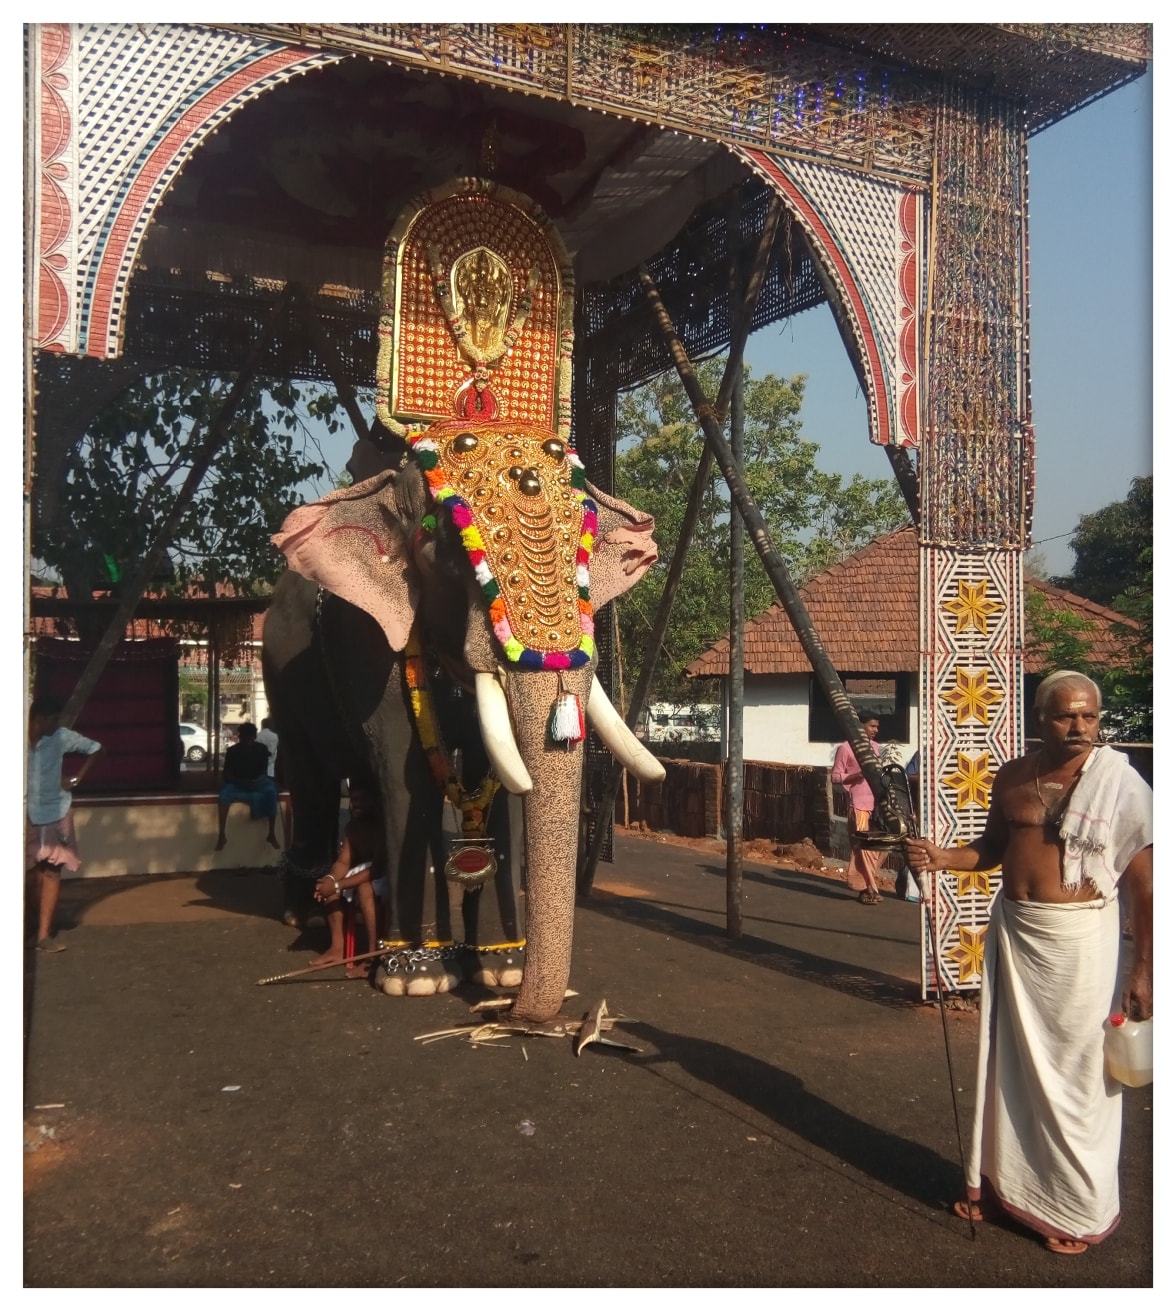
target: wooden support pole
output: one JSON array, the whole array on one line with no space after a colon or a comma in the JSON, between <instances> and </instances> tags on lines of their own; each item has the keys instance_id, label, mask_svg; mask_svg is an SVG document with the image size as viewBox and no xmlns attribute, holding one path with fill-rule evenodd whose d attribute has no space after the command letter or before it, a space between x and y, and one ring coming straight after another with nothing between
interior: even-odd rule
<instances>
[{"instance_id":1,"label":"wooden support pole","mask_svg":"<svg viewBox=\"0 0 1176 1311\"><path fill-rule=\"evenodd\" d=\"M214 459L227 442L231 424L248 388L252 383L263 355L288 309L292 290L287 287L275 304L262 331L258 334L222 406L193 462L191 469L153 543L142 560L138 572L125 589L114 614L89 660L62 713L61 724L71 727L109 662L183 515L187 511Z\"/></svg>"},{"instance_id":2,"label":"wooden support pole","mask_svg":"<svg viewBox=\"0 0 1176 1311\"><path fill-rule=\"evenodd\" d=\"M885 450L916 530L920 525L919 478L906 448L890 445L886 445Z\"/></svg>"},{"instance_id":3,"label":"wooden support pole","mask_svg":"<svg viewBox=\"0 0 1176 1311\"><path fill-rule=\"evenodd\" d=\"M217 621L214 616L210 622L208 633L209 640L208 651L210 667L210 737L211 759L210 769L215 773L223 755L221 748L221 730L223 714L221 703L220 654L220 635Z\"/></svg>"},{"instance_id":4,"label":"wooden support pole","mask_svg":"<svg viewBox=\"0 0 1176 1311\"><path fill-rule=\"evenodd\" d=\"M779 552L774 547L765 521L732 458L714 408L707 402L692 364L680 340L657 287L644 264L639 268L639 277L656 320L666 340L679 375L704 432L709 447L729 486L733 506L745 521L753 543L844 734L875 797L878 812L890 830L893 811L876 756L837 673L831 663Z\"/></svg>"},{"instance_id":5,"label":"wooden support pole","mask_svg":"<svg viewBox=\"0 0 1176 1311\"><path fill-rule=\"evenodd\" d=\"M743 736L744 710L744 633L745 611L744 562L744 524L732 505L730 520L730 583L731 587L729 652L726 792L726 873L727 937L737 940L742 934L744 766ZM744 377L741 368L732 395L730 423L730 449L735 466L742 474L744 439Z\"/></svg>"},{"instance_id":6,"label":"wooden support pole","mask_svg":"<svg viewBox=\"0 0 1176 1311\"><path fill-rule=\"evenodd\" d=\"M674 554L669 566L645 661L634 688L625 722L633 730L644 710L678 586L704 494L709 482L712 451L704 444ZM712 414L726 414L737 376L742 376L743 354L753 315L768 268L782 211L779 197L772 197L744 294L741 315L733 322L729 357ZM577 881L577 891L581 896L590 891L603 842L606 824L597 823ZM623 769L615 762L605 783L600 806L602 815L607 815L614 804Z\"/></svg>"},{"instance_id":7,"label":"wooden support pole","mask_svg":"<svg viewBox=\"0 0 1176 1311\"><path fill-rule=\"evenodd\" d=\"M742 934L744 766L743 738L744 712L744 634L745 612L744 526L732 503L729 526L730 548L729 666L727 696L727 738L725 794L727 937L737 940ZM730 452L736 468L742 473L744 452L744 396L745 372L741 357L732 390L729 432ZM739 210L734 207L728 219L729 245L731 250L730 291L733 316L738 313L739 272L736 254Z\"/></svg>"}]
</instances>

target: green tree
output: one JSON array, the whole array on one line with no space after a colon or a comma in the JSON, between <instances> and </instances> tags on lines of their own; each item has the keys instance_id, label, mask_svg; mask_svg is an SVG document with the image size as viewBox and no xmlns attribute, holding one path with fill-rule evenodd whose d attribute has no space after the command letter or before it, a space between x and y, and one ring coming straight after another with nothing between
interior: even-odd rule
<instances>
[{"instance_id":1,"label":"green tree","mask_svg":"<svg viewBox=\"0 0 1176 1311\"><path fill-rule=\"evenodd\" d=\"M66 462L61 509L54 525L34 525L33 555L59 575L68 595L82 598L97 590L116 590L121 581L133 575L164 520L230 385L228 380L182 369L145 377L127 389L92 422ZM254 592L277 577L282 564L269 539L290 509L304 498L300 489L309 480L327 472L314 434L314 421L335 432L340 425L337 398L323 387L283 381L254 382L230 427L230 434L168 547L170 567L154 586L179 590L192 582L231 583L242 593Z\"/></svg>"},{"instance_id":2,"label":"green tree","mask_svg":"<svg viewBox=\"0 0 1176 1311\"><path fill-rule=\"evenodd\" d=\"M1150 589L1135 615L1117 605L1113 608L1136 620L1138 625L1116 624L1111 627L1121 644L1122 659L1113 666L1101 663L1093 657L1093 639L1098 630L1095 622L1073 611L1051 608L1043 592L1030 586L1025 591L1026 649L1047 669L1071 669L1085 674L1099 684L1102 695L1104 737L1117 742L1151 742L1153 734L1152 707L1152 662L1150 608Z\"/></svg>"},{"instance_id":3,"label":"green tree","mask_svg":"<svg viewBox=\"0 0 1176 1311\"><path fill-rule=\"evenodd\" d=\"M1123 664L1105 672L1102 682L1104 702L1104 727L1120 741L1153 741L1153 651L1151 547L1147 551L1147 567L1138 580L1115 598L1113 608L1136 622L1136 626L1116 625L1114 631L1121 641L1124 658Z\"/></svg>"},{"instance_id":4,"label":"green tree","mask_svg":"<svg viewBox=\"0 0 1176 1311\"><path fill-rule=\"evenodd\" d=\"M1116 625L1114 630L1121 643L1122 659L1112 667L1094 665L1075 622L1060 623L1058 615L1041 615L1027 597L1027 633L1053 667L1075 668L1095 679L1102 689L1104 733L1117 741L1150 741L1153 734L1152 714L1153 694L1152 629L1153 549L1152 539L1153 481L1150 475L1133 479L1126 497L1080 518L1071 540L1075 564L1072 574L1052 580L1058 585L1113 609L1136 623Z\"/></svg>"},{"instance_id":5,"label":"green tree","mask_svg":"<svg viewBox=\"0 0 1176 1311\"><path fill-rule=\"evenodd\" d=\"M1062 586L1097 603L1119 609L1118 599L1138 592L1145 584L1149 595L1152 556L1153 480L1150 475L1133 479L1126 497L1080 518L1071 540L1075 562L1072 574L1056 581Z\"/></svg>"},{"instance_id":6,"label":"green tree","mask_svg":"<svg viewBox=\"0 0 1176 1311\"><path fill-rule=\"evenodd\" d=\"M1073 610L1052 608L1042 591L1030 585L1025 589L1024 602L1025 610L1026 650L1047 669L1071 669L1099 681L1105 671L1091 659L1092 640L1097 632L1096 623Z\"/></svg>"},{"instance_id":7,"label":"green tree","mask_svg":"<svg viewBox=\"0 0 1176 1311\"><path fill-rule=\"evenodd\" d=\"M819 447L799 436L805 376L783 379L769 373L756 380L745 366L744 477L793 576L799 583L908 519L907 508L893 482L855 476L845 485L840 475L824 473L815 467ZM661 561L616 603L624 667L634 673L643 664L669 561L677 541L704 440L676 373L667 373L622 396L618 404L617 493L654 516ZM683 674L690 662L728 631L730 586L729 496L722 476L714 471L708 484L655 677L651 699L695 701L698 690ZM749 618L767 608L777 597L753 548L748 543L745 568L746 612ZM698 372L707 395L716 394L725 362L721 357L701 363Z\"/></svg>"}]
</instances>

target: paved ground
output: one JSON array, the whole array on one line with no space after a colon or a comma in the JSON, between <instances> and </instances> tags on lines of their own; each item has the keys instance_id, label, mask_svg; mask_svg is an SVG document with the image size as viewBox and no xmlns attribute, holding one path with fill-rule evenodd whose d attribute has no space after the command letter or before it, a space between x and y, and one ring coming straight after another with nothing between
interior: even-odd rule
<instances>
[{"instance_id":1,"label":"paved ground","mask_svg":"<svg viewBox=\"0 0 1176 1311\"><path fill-rule=\"evenodd\" d=\"M1149 1286L1152 1279L1152 1088L1127 1092L1121 1230L1082 1258L1057 1258L1020 1230L985 1223L975 1237L947 1209L962 1187L940 1012L918 999L918 908L892 899L868 909L829 879L763 865L747 866L743 938L725 938L723 854L622 835L590 902L578 910L569 1017L601 998L636 1021L626 1027L640 1054L593 1046L577 1058L568 1039L532 1038L489 1050L455 1038L425 1044L417 1036L463 1023L477 992L419 1001L387 998L359 982L316 976L258 988L256 979L304 964L320 943L280 925L275 877L261 872L66 884L60 956L28 954L26 975L24 1283L30 1286L1006 1286ZM976 1039L975 1010L947 1012L961 1114L967 1123Z\"/></svg>"}]
</instances>

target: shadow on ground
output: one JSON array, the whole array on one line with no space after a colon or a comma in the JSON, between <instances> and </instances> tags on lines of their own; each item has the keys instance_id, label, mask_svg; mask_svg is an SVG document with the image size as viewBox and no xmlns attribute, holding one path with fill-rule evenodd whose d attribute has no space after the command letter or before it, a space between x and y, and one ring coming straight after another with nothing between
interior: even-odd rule
<instances>
[{"instance_id":1,"label":"shadow on ground","mask_svg":"<svg viewBox=\"0 0 1176 1311\"><path fill-rule=\"evenodd\" d=\"M663 903L615 896L597 888L583 907L589 911L675 937L687 943L787 975L792 978L830 988L854 998L889 1007L905 1008L923 1004L918 983L860 966L856 966L746 933L735 941L726 937L721 929Z\"/></svg>"},{"instance_id":2,"label":"shadow on ground","mask_svg":"<svg viewBox=\"0 0 1176 1311\"><path fill-rule=\"evenodd\" d=\"M655 1071L669 1062L681 1070L824 1153L849 1160L853 1167L882 1185L928 1207L946 1209L959 1194L960 1167L919 1142L877 1127L876 1122L860 1119L810 1092L800 1077L717 1042L670 1033L641 1022L626 1023L624 1032L651 1044L657 1051L627 1058L630 1063Z\"/></svg>"}]
</instances>

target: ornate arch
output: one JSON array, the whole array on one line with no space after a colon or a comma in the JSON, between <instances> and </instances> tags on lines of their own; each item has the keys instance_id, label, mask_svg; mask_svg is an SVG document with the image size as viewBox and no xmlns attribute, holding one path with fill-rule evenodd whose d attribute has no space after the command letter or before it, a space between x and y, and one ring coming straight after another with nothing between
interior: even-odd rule
<instances>
[{"instance_id":1,"label":"ornate arch","mask_svg":"<svg viewBox=\"0 0 1176 1311\"><path fill-rule=\"evenodd\" d=\"M119 353L127 284L146 229L162 197L192 152L241 106L288 79L345 57L337 53L313 52L234 32L168 24L40 24L29 28L30 66L38 74L30 105L38 166L32 170L37 269L31 287L30 319L38 349L111 358ZM133 76L134 96L124 90Z\"/></svg>"},{"instance_id":2,"label":"ornate arch","mask_svg":"<svg viewBox=\"0 0 1176 1311\"><path fill-rule=\"evenodd\" d=\"M806 232L830 296L867 399L871 441L883 445L918 446L921 440L919 323L921 316L921 284L924 198L922 190L808 159L791 158L738 148L735 153L783 197Z\"/></svg>"}]
</instances>

